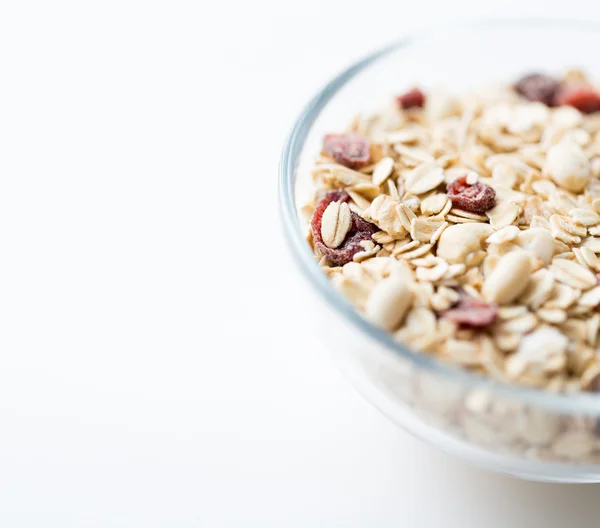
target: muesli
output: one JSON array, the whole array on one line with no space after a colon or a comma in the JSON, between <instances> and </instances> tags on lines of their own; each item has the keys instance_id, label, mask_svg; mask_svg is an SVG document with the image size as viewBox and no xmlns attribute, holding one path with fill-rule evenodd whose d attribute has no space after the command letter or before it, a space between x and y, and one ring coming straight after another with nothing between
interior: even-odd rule
<instances>
[{"instance_id":1,"label":"muesli","mask_svg":"<svg viewBox=\"0 0 600 528\"><path fill-rule=\"evenodd\" d=\"M570 71L560 79L537 73L526 75L513 84L462 96L413 88L378 114L356 117L346 131L326 135L313 171L314 195L303 211L310 222L308 239L322 267L336 287L367 318L415 350L434 355L500 380L562 392L600 391L600 178L600 94L580 71Z\"/></svg>"}]
</instances>

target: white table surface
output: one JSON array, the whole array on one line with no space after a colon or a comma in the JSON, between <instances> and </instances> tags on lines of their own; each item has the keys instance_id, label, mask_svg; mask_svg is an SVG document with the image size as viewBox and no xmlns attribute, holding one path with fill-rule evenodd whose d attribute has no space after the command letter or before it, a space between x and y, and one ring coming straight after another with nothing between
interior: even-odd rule
<instances>
[{"instance_id":1,"label":"white table surface","mask_svg":"<svg viewBox=\"0 0 600 528\"><path fill-rule=\"evenodd\" d=\"M284 138L304 103L333 74L367 52L418 27L480 16L543 14L600 20L600 10L581 0L567 2L474 1L364 2L187 2L181 1L23 2L0 5L0 248L0 351L0 527L280 527L527 528L598 527L600 516L600 486L538 485L489 474L438 453L399 430L363 401L337 372L308 327L306 288L283 246L276 208L277 163Z\"/></svg>"}]
</instances>

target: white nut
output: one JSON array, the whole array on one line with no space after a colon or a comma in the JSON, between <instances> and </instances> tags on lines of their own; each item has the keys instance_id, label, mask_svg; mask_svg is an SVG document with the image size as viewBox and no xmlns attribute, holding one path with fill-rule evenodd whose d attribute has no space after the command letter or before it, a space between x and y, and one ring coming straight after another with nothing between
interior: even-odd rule
<instances>
[{"instance_id":1,"label":"white nut","mask_svg":"<svg viewBox=\"0 0 600 528\"><path fill-rule=\"evenodd\" d=\"M582 149L577 144L568 141L564 141L551 147L548 150L545 163L543 169L543 173L548 176L561 187L569 191L576 193L582 192L589 182L591 175L590 165L588 159Z\"/></svg>"},{"instance_id":2,"label":"white nut","mask_svg":"<svg viewBox=\"0 0 600 528\"><path fill-rule=\"evenodd\" d=\"M485 281L482 290L483 295L486 300L502 304L508 304L522 294L526 288L532 271L530 258L528 254L519 250L508 253L502 257Z\"/></svg>"},{"instance_id":3,"label":"white nut","mask_svg":"<svg viewBox=\"0 0 600 528\"><path fill-rule=\"evenodd\" d=\"M413 295L406 281L399 275L393 274L379 282L372 291L367 301L365 311L367 319L376 325L384 329L392 331L398 327L404 318L412 302Z\"/></svg>"},{"instance_id":4,"label":"white nut","mask_svg":"<svg viewBox=\"0 0 600 528\"><path fill-rule=\"evenodd\" d=\"M521 232L517 238L517 244L522 248L535 254L545 265L549 264L554 253L555 244L552 235L548 230L541 228L531 228Z\"/></svg>"},{"instance_id":5,"label":"white nut","mask_svg":"<svg viewBox=\"0 0 600 528\"><path fill-rule=\"evenodd\" d=\"M331 202L327 207L322 215L321 234L325 245L330 248L337 248L344 240L352 224L352 220L350 210L348 204L344 202Z\"/></svg>"},{"instance_id":6,"label":"white nut","mask_svg":"<svg viewBox=\"0 0 600 528\"><path fill-rule=\"evenodd\" d=\"M466 223L451 226L445 229L441 235L438 244L437 255L452 264L465 263L468 255L478 252L482 249L482 242L495 231L488 224L480 223Z\"/></svg>"}]
</instances>

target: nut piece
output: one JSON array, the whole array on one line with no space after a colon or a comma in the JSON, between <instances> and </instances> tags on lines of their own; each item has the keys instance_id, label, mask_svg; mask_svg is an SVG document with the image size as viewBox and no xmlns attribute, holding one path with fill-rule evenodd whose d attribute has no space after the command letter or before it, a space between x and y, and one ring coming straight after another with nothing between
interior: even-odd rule
<instances>
[{"instance_id":1,"label":"nut piece","mask_svg":"<svg viewBox=\"0 0 600 528\"><path fill-rule=\"evenodd\" d=\"M547 154L546 161L543 168L543 173L548 176L557 184L561 187L569 191L576 193L582 192L590 180L591 174L589 161L581 148L576 143L564 141L549 148Z\"/></svg>"},{"instance_id":2,"label":"nut piece","mask_svg":"<svg viewBox=\"0 0 600 528\"><path fill-rule=\"evenodd\" d=\"M367 301L365 310L366 316L372 323L384 329L392 331L398 327L404 318L412 302L412 293L404 279L397 274L393 274L379 282L372 291Z\"/></svg>"},{"instance_id":3,"label":"nut piece","mask_svg":"<svg viewBox=\"0 0 600 528\"><path fill-rule=\"evenodd\" d=\"M526 288L529 281L532 270L529 256L524 251L513 251L503 256L486 280L483 286L482 291L484 298L489 302L495 302L499 304L508 304L522 294Z\"/></svg>"},{"instance_id":4,"label":"nut piece","mask_svg":"<svg viewBox=\"0 0 600 528\"><path fill-rule=\"evenodd\" d=\"M530 334L523 337L516 353L507 360L506 367L506 374L514 380L525 373L536 377L558 372L564 369L566 364L566 352L569 339L558 330L552 327L540 327Z\"/></svg>"},{"instance_id":5,"label":"nut piece","mask_svg":"<svg viewBox=\"0 0 600 528\"><path fill-rule=\"evenodd\" d=\"M520 232L517 238L517 244L522 248L535 254L545 265L549 264L553 256L555 247L554 240L551 234L548 230L541 228L531 228Z\"/></svg>"},{"instance_id":6,"label":"nut piece","mask_svg":"<svg viewBox=\"0 0 600 528\"><path fill-rule=\"evenodd\" d=\"M347 203L343 202L331 202L324 211L322 218L321 232L324 244L330 248L337 248L344 240L351 227L352 222L351 218L350 209Z\"/></svg>"},{"instance_id":7,"label":"nut piece","mask_svg":"<svg viewBox=\"0 0 600 528\"><path fill-rule=\"evenodd\" d=\"M487 224L481 223L467 223L454 225L445 229L441 235L438 244L437 255L452 264L457 263L465 263L468 255L480 251L484 240L494 232L492 228Z\"/></svg>"}]
</instances>

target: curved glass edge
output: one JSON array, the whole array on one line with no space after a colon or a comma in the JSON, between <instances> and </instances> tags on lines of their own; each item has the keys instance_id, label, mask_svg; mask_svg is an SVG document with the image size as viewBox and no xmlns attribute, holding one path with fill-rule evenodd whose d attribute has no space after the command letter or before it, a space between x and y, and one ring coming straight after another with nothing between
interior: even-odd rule
<instances>
[{"instance_id":1,"label":"curved glass edge","mask_svg":"<svg viewBox=\"0 0 600 528\"><path fill-rule=\"evenodd\" d=\"M434 357L412 351L366 320L338 293L319 267L303 235L294 196L295 173L296 165L311 127L325 106L346 83L377 60L401 48L425 39L430 35L439 31L471 30L475 31L504 26L519 26L547 28L574 29L599 33L600 25L586 21L535 18L531 19L501 19L473 21L455 26L450 30L444 26L427 30L418 35L409 36L369 55L340 73L323 88L306 106L294 125L284 147L280 164L279 181L279 209L286 241L302 273L323 297L328 305L367 335L381 344L388 350L423 369L448 377L469 388L480 388L513 399L561 412L600 415L600 396L585 393L568 395L544 392L540 389L505 384L491 378L450 365Z\"/></svg>"}]
</instances>

